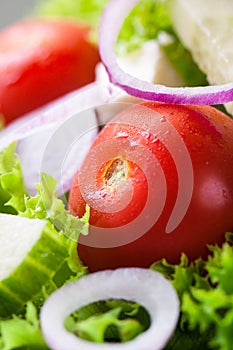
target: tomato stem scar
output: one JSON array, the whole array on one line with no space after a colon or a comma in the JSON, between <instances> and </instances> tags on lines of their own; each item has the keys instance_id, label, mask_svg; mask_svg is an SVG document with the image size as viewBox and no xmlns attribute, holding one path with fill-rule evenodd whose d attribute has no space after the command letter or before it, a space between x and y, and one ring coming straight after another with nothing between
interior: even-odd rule
<instances>
[{"instance_id":1,"label":"tomato stem scar","mask_svg":"<svg viewBox=\"0 0 233 350\"><path fill-rule=\"evenodd\" d=\"M116 187L120 186L121 183L125 181L129 170L128 166L128 162L124 159L120 158L117 158L112 161L110 165L107 169L105 175L105 185L108 187Z\"/></svg>"}]
</instances>

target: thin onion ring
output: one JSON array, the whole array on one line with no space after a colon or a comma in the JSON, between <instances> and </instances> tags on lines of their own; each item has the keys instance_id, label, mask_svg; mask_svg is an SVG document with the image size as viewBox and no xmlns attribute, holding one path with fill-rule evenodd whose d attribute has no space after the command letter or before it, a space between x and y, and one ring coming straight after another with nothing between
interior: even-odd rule
<instances>
[{"instance_id":1,"label":"thin onion ring","mask_svg":"<svg viewBox=\"0 0 233 350\"><path fill-rule=\"evenodd\" d=\"M120 268L115 270L107 270L101 271L87 275L78 280L68 283L50 295L42 307L40 315L41 329L46 342L54 350L69 350L73 349L82 350L143 350L158 350L163 349L176 328L179 317L179 300L176 292L174 288L170 283L162 274L148 269L134 268ZM150 313L151 323L150 327L131 341L123 343L97 343L84 340L67 331L64 325L65 318L76 310L95 301L106 300L111 299L121 299L135 302L140 304Z\"/></svg>"},{"instance_id":2,"label":"thin onion ring","mask_svg":"<svg viewBox=\"0 0 233 350\"><path fill-rule=\"evenodd\" d=\"M140 0L111 0L108 4L103 12L100 23L99 32L99 50L102 61L108 73L110 81L115 85L120 87L129 94L142 99L160 102L179 104L187 104L206 105L221 104L233 101L233 83L210 86L188 87L175 88L162 85L154 84L138 79L128 74L121 69L117 63L116 57L114 51L115 44L120 30L124 20L130 12Z\"/></svg>"}]
</instances>

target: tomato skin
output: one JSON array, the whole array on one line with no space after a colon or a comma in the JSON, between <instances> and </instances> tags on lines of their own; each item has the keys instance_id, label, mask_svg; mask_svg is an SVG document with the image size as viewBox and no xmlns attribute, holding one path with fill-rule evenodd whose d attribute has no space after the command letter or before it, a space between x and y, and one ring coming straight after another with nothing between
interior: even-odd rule
<instances>
[{"instance_id":1,"label":"tomato skin","mask_svg":"<svg viewBox=\"0 0 233 350\"><path fill-rule=\"evenodd\" d=\"M157 260L165 258L172 263L178 263L182 252L186 253L189 259L193 260L199 257L206 257L208 253L207 244L221 244L224 240L225 232L233 230L233 129L233 120L212 107L184 106L148 102L140 105L146 108L144 114L140 111L138 106L131 107L116 117L100 133L88 154L87 159L95 147L102 144L107 140L117 140L120 134L124 133L125 137L133 141L137 140L139 144L151 151L161 165L166 179L166 201L161 215L151 228L139 238L127 244L115 247L104 248L85 245L80 243L78 249L80 258L89 267L90 271L95 271L108 268L115 268L123 266L131 266L148 267ZM140 131L138 123L141 117L142 123L150 112L156 112L161 121L157 126L157 133L160 134L160 127L165 120L174 127L185 144L192 163L193 175L193 189L189 204L181 221L172 232L166 233L167 224L175 205L180 188L181 180L178 175L178 169L173 156L164 145L162 141ZM83 215L85 202L80 191L79 174L77 174L70 192L69 205L71 212L79 216ZM91 207L90 223L97 226L108 227L107 218L104 213L93 211ZM124 216L118 217L114 224L121 226L125 224L123 220L131 220L130 211L125 210ZM135 181L133 186L145 200L148 189ZM127 114L137 118L133 127L126 124ZM167 133L165 144L172 136ZM96 216L102 219L96 222ZM85 172L83 176L89 176ZM161 185L155 182L155 186Z\"/></svg>"},{"instance_id":2,"label":"tomato skin","mask_svg":"<svg viewBox=\"0 0 233 350\"><path fill-rule=\"evenodd\" d=\"M88 41L89 28L79 24L62 20L31 19L19 22L6 28L0 32L0 45L1 49L0 54L0 113L4 116L6 124L18 117L62 95L93 81L95 76L94 71L96 65L99 60L99 56L97 48Z\"/></svg>"}]
</instances>

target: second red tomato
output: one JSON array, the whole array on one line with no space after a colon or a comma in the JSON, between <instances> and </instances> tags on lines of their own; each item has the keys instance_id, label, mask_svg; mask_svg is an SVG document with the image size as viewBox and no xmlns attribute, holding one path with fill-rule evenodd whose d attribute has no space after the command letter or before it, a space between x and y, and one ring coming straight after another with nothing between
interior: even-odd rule
<instances>
[{"instance_id":1,"label":"second red tomato","mask_svg":"<svg viewBox=\"0 0 233 350\"><path fill-rule=\"evenodd\" d=\"M95 76L94 70L99 58L97 47L90 43L89 39L89 28L80 25L74 22L70 22L63 20L32 19L19 22L4 29L0 33L0 105L0 115L2 115L6 124L14 119L64 94L93 81Z\"/></svg>"}]
</instances>

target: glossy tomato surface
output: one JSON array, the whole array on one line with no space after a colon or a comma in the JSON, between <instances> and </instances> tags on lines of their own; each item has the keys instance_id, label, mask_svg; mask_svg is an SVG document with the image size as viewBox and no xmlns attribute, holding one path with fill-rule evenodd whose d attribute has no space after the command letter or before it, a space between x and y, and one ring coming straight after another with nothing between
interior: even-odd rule
<instances>
[{"instance_id":1,"label":"glossy tomato surface","mask_svg":"<svg viewBox=\"0 0 233 350\"><path fill-rule=\"evenodd\" d=\"M99 134L75 178L69 195L69 206L72 213L79 216L84 215L86 202L91 208L90 222L91 226L89 235L80 239L78 250L80 257L91 271L122 266L135 266L148 267L157 260L165 258L172 263L178 263L182 252L186 253L189 259L207 256L207 244L222 243L226 232L233 229L233 119L212 107L183 106L148 102L128 108L115 117Z\"/></svg>"},{"instance_id":2,"label":"glossy tomato surface","mask_svg":"<svg viewBox=\"0 0 233 350\"><path fill-rule=\"evenodd\" d=\"M31 19L20 22L3 29L0 33L0 113L5 119L5 124L20 116L62 95L93 81L95 67L99 59L98 51L96 47L89 42L89 28L80 25L75 23L62 20Z\"/></svg>"}]
</instances>

